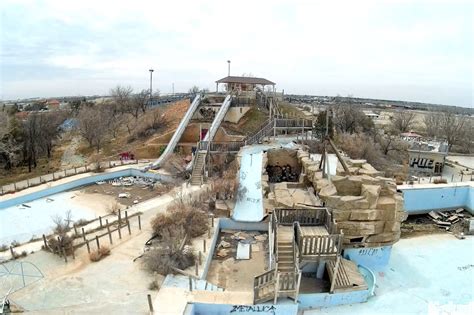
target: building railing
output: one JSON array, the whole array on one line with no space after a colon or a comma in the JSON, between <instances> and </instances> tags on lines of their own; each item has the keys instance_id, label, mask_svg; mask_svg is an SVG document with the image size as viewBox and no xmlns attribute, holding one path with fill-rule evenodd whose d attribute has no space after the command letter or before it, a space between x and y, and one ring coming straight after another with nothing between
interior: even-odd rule
<instances>
[{"instance_id":1,"label":"building railing","mask_svg":"<svg viewBox=\"0 0 474 315\"><path fill-rule=\"evenodd\" d=\"M204 150L212 152L237 152L239 151L241 147L245 145L245 141L233 141L221 142L217 142L211 141L213 142L205 141L202 141L198 142L198 150Z\"/></svg>"},{"instance_id":2,"label":"building railing","mask_svg":"<svg viewBox=\"0 0 474 315\"><path fill-rule=\"evenodd\" d=\"M303 235L303 233L300 225L298 223L296 226L296 242L297 242L300 255L303 259L314 259L318 260L322 257L326 258L331 257L336 258L341 252L342 248L342 244L343 234L315 235Z\"/></svg>"},{"instance_id":3,"label":"building railing","mask_svg":"<svg viewBox=\"0 0 474 315\"><path fill-rule=\"evenodd\" d=\"M328 231L330 231L332 222L331 221L331 215L328 209L324 207L317 207L313 209L306 209L284 208L279 208L273 209L279 224L286 225L293 225L294 222L299 222L300 225L305 226L311 226L324 225Z\"/></svg>"}]
</instances>

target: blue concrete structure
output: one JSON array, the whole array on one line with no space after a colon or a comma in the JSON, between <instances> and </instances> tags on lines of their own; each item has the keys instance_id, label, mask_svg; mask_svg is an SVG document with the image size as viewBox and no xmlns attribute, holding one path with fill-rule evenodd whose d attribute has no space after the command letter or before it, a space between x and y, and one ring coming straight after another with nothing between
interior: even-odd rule
<instances>
[{"instance_id":1,"label":"blue concrete structure","mask_svg":"<svg viewBox=\"0 0 474 315\"><path fill-rule=\"evenodd\" d=\"M343 250L343 257L367 268L371 270L376 271L383 270L387 266L389 262L392 249L392 245L387 246L366 248L349 248Z\"/></svg>"},{"instance_id":2,"label":"blue concrete structure","mask_svg":"<svg viewBox=\"0 0 474 315\"><path fill-rule=\"evenodd\" d=\"M404 202L404 207L408 214L420 214L427 213L433 210L451 210L462 207L474 214L474 185L467 183L456 183L454 184L446 184L438 185L434 184L430 185L416 186L408 186L406 185L397 188L403 192Z\"/></svg>"},{"instance_id":3,"label":"blue concrete structure","mask_svg":"<svg viewBox=\"0 0 474 315\"><path fill-rule=\"evenodd\" d=\"M93 174L89 176L70 181L66 183L58 185L28 194L13 198L8 199L0 202L0 210L15 205L33 201L34 200L52 195L58 193L94 183L98 181L105 181L120 177L132 176L136 176L154 179L158 181L170 182L173 179L169 176L165 176L161 174L149 172L142 172L138 169L130 168L116 171Z\"/></svg>"}]
</instances>

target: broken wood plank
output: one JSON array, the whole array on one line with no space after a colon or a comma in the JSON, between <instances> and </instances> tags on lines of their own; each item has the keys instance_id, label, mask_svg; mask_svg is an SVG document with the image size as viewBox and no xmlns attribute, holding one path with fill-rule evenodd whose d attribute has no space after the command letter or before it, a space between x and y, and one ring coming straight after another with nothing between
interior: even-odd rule
<instances>
[{"instance_id":1,"label":"broken wood plank","mask_svg":"<svg viewBox=\"0 0 474 315\"><path fill-rule=\"evenodd\" d=\"M441 219L441 218L436 212L432 211L431 210L428 214L432 219L437 220Z\"/></svg>"}]
</instances>

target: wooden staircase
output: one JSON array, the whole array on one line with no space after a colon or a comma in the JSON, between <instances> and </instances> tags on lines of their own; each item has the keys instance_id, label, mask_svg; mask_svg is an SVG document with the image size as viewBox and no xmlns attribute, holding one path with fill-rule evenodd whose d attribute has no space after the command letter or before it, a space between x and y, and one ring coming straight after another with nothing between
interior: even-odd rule
<instances>
[{"instance_id":1,"label":"wooden staircase","mask_svg":"<svg viewBox=\"0 0 474 315\"><path fill-rule=\"evenodd\" d=\"M278 269L276 269L280 272L292 272L295 270L295 266L293 246L293 226L279 226L278 229L277 237Z\"/></svg>"},{"instance_id":2,"label":"wooden staircase","mask_svg":"<svg viewBox=\"0 0 474 315\"><path fill-rule=\"evenodd\" d=\"M191 185L196 185L200 186L202 184L203 180L203 169L205 161L206 155L206 151L199 151L196 156L195 159L192 172L191 179Z\"/></svg>"}]
</instances>

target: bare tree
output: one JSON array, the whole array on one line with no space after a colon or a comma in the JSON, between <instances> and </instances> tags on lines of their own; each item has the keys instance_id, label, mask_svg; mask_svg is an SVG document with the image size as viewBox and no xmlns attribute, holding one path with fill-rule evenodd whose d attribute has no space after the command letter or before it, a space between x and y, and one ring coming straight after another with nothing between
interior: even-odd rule
<instances>
[{"instance_id":1,"label":"bare tree","mask_svg":"<svg viewBox=\"0 0 474 315\"><path fill-rule=\"evenodd\" d=\"M129 104L127 112L129 113L137 120L140 113L145 113L147 108L150 94L149 90L143 90L137 94L133 95L133 96L130 101Z\"/></svg>"},{"instance_id":2,"label":"bare tree","mask_svg":"<svg viewBox=\"0 0 474 315\"><path fill-rule=\"evenodd\" d=\"M392 126L394 130L400 133L407 132L411 130L415 122L415 118L416 114L414 111L404 110L400 110L395 113L392 120Z\"/></svg>"},{"instance_id":3,"label":"bare tree","mask_svg":"<svg viewBox=\"0 0 474 315\"><path fill-rule=\"evenodd\" d=\"M119 85L117 87L113 88L110 92L111 96L112 96L116 111L121 113L125 113L129 112L130 107L131 103L131 98L133 91L133 89L129 86L124 87Z\"/></svg>"},{"instance_id":4,"label":"bare tree","mask_svg":"<svg viewBox=\"0 0 474 315\"><path fill-rule=\"evenodd\" d=\"M103 143L106 139L108 135L108 127L107 123L108 119L107 112L103 110L98 105L91 107L86 107L82 108L79 114L79 130L81 134L84 138L88 142L90 147L95 147L98 153Z\"/></svg>"},{"instance_id":5,"label":"bare tree","mask_svg":"<svg viewBox=\"0 0 474 315\"><path fill-rule=\"evenodd\" d=\"M372 120L363 113L359 108L352 104L337 104L332 107L333 115L333 123L336 128L339 132L346 133L367 132L373 130L374 126Z\"/></svg>"},{"instance_id":6,"label":"bare tree","mask_svg":"<svg viewBox=\"0 0 474 315\"><path fill-rule=\"evenodd\" d=\"M439 136L440 132L441 124L441 114L437 112L432 112L425 115L423 121L425 125L425 129L426 135L430 137L434 137Z\"/></svg>"},{"instance_id":7,"label":"bare tree","mask_svg":"<svg viewBox=\"0 0 474 315\"><path fill-rule=\"evenodd\" d=\"M462 115L458 115L453 111L446 111L441 115L440 136L446 140L448 144L448 149L451 150L452 146L461 142L465 135L467 130L464 128L467 120L467 116Z\"/></svg>"},{"instance_id":8,"label":"bare tree","mask_svg":"<svg viewBox=\"0 0 474 315\"><path fill-rule=\"evenodd\" d=\"M4 160L5 165L5 169L10 170L18 158L18 154L21 148L20 144L17 140L17 136L20 132L18 124L14 116L9 117L6 111L0 111L0 158Z\"/></svg>"}]
</instances>

